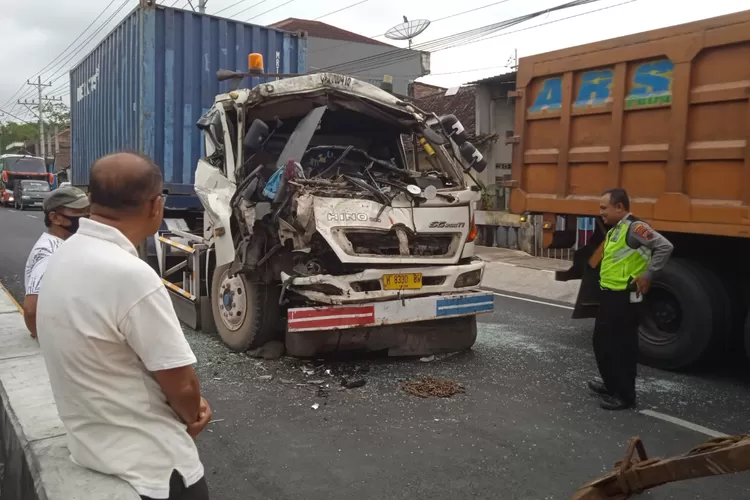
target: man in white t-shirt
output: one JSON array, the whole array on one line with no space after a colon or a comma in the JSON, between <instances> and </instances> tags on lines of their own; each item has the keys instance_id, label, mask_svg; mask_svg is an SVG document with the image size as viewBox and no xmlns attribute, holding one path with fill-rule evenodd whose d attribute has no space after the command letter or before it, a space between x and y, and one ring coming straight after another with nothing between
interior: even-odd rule
<instances>
[{"instance_id":1,"label":"man in white t-shirt","mask_svg":"<svg viewBox=\"0 0 750 500\"><path fill-rule=\"evenodd\" d=\"M52 191L45 199L43 205L44 221L47 231L41 235L32 249L26 262L24 279L25 285L25 295L23 307L25 323L33 338L37 338L36 318L37 301L42 278L46 269L48 259L62 243L78 230L80 217L87 217L89 212L89 200L84 192L72 186L65 186Z\"/></svg>"},{"instance_id":2,"label":"man in white t-shirt","mask_svg":"<svg viewBox=\"0 0 750 500\"><path fill-rule=\"evenodd\" d=\"M41 290L37 315L39 338L59 414L67 430L70 455L77 464L107 474L116 475L128 482L144 499L208 500L208 489L194 439L211 419L211 410L200 394L199 383L192 366L197 361L185 338L166 289L153 269L138 257L136 247L160 228L163 215L162 177L159 168L149 158L123 152L100 159L91 168L89 187L91 218L81 220L79 231L65 242L50 259Z\"/></svg>"}]
</instances>

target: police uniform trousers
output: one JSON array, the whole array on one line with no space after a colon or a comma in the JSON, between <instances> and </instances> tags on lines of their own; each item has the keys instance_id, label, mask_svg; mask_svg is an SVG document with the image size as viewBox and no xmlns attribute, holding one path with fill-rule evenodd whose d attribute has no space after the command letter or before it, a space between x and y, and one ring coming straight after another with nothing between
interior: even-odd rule
<instances>
[{"instance_id":1,"label":"police uniform trousers","mask_svg":"<svg viewBox=\"0 0 750 500\"><path fill-rule=\"evenodd\" d=\"M630 303L630 291L615 291L602 289L600 303L594 329L593 344L597 365L602 379L608 391L613 395L628 403L634 402L636 397L635 382L637 373L638 351L638 329L641 303Z\"/></svg>"}]
</instances>

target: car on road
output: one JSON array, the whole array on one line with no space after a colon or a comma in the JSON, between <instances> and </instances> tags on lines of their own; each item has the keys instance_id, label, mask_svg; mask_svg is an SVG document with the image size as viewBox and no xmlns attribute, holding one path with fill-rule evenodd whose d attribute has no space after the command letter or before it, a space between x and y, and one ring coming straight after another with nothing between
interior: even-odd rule
<instances>
[{"instance_id":1,"label":"car on road","mask_svg":"<svg viewBox=\"0 0 750 500\"><path fill-rule=\"evenodd\" d=\"M41 208L45 197L50 191L50 186L46 181L38 180L22 180L16 184L14 192L14 205L16 209L23 210L27 208Z\"/></svg>"}]
</instances>

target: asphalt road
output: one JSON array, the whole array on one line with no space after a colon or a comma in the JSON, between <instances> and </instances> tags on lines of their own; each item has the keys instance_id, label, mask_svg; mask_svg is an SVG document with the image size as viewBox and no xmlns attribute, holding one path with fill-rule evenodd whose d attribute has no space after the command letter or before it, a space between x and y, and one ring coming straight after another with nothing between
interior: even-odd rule
<instances>
[{"instance_id":1,"label":"asphalt road","mask_svg":"<svg viewBox=\"0 0 750 500\"><path fill-rule=\"evenodd\" d=\"M260 361L229 352L215 337L187 330L186 334L198 358L202 390L214 409L214 421L198 440L213 499L327 500L331 498L453 500L457 498L562 499L612 466L622 455L630 437L641 436L651 457L682 453L710 438L703 432L750 433L748 389L741 375L674 374L646 368L640 370L638 411L612 413L601 410L584 386L595 370L590 347L591 321L572 321L567 309L496 296L496 312L481 317L478 342L471 352L439 357L429 364L413 359L383 359L307 364L298 360ZM15 291L26 255L42 228L41 220L0 209L0 279ZM750 498L750 472L743 475L716 477L660 487L642 496L657 499L710 499L735 500ZM446 399L420 399L401 390L401 382L427 375L458 382L466 392ZM364 388L340 390L341 375L366 379ZM643 409L685 420L680 426L642 413ZM710 429L698 431L685 427L693 424Z\"/></svg>"},{"instance_id":2,"label":"asphalt road","mask_svg":"<svg viewBox=\"0 0 750 500\"><path fill-rule=\"evenodd\" d=\"M22 302L24 291L24 273L25 263L30 251L41 234L45 229L42 211L35 211L27 210L22 212L7 208L0 208L0 280L19 302Z\"/></svg>"}]
</instances>

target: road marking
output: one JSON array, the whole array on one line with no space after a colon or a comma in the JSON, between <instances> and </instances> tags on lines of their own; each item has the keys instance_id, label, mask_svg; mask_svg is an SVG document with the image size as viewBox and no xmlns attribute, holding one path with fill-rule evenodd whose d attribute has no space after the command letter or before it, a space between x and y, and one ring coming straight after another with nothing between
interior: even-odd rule
<instances>
[{"instance_id":1,"label":"road marking","mask_svg":"<svg viewBox=\"0 0 750 500\"><path fill-rule=\"evenodd\" d=\"M555 307L563 309L572 310L574 309L574 307L543 301L536 300L528 298L505 294L496 292L492 292L494 295L502 297L533 303Z\"/></svg>"},{"instance_id":2,"label":"road marking","mask_svg":"<svg viewBox=\"0 0 750 500\"><path fill-rule=\"evenodd\" d=\"M38 216L29 214L25 214L28 216L26 217L36 218L34 219L38 218Z\"/></svg>"},{"instance_id":3,"label":"road marking","mask_svg":"<svg viewBox=\"0 0 750 500\"><path fill-rule=\"evenodd\" d=\"M0 289L2 289L15 305L20 313L24 315L24 311L22 307L9 291L4 285L1 281L0 284Z\"/></svg>"},{"instance_id":4,"label":"road marking","mask_svg":"<svg viewBox=\"0 0 750 500\"><path fill-rule=\"evenodd\" d=\"M679 418L675 417L651 410L642 410L638 413L672 423L705 435L715 438L727 437L728 435Z\"/></svg>"}]
</instances>

